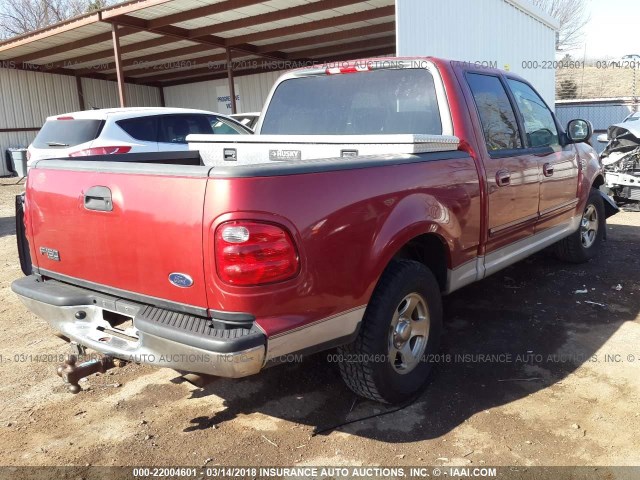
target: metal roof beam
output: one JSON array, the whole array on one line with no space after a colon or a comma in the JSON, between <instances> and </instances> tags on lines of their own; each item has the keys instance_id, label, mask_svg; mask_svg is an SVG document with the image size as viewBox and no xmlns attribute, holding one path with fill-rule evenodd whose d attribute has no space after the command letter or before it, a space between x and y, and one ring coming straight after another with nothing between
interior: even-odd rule
<instances>
[{"instance_id":1,"label":"metal roof beam","mask_svg":"<svg viewBox=\"0 0 640 480\"><path fill-rule=\"evenodd\" d=\"M143 41L121 46L121 53L124 54L135 52L146 49L153 48L164 45L174 43L174 39L165 37L159 37ZM113 48L107 49L92 53L70 58L62 62L54 62L53 65L58 66L89 63L95 60L99 60L105 58L113 57Z\"/></svg>"},{"instance_id":2,"label":"metal roof beam","mask_svg":"<svg viewBox=\"0 0 640 480\"><path fill-rule=\"evenodd\" d=\"M189 84L211 80L218 80L226 77L226 73L215 73L196 77L180 79L163 83L149 83L152 85L160 87L166 87ZM388 54L395 54L395 47L387 48L381 48L357 52L358 56L362 58L370 58ZM234 73L235 77L265 73L274 71L272 68L261 67L261 68L237 70ZM317 59L318 64L319 63L352 59L354 53L350 53L324 59Z\"/></svg>"},{"instance_id":3,"label":"metal roof beam","mask_svg":"<svg viewBox=\"0 0 640 480\"><path fill-rule=\"evenodd\" d=\"M172 24L180 23L186 21L207 16L225 12L229 10L242 8L265 2L263 0L227 0L218 3L197 8L149 20L149 28L156 28Z\"/></svg>"},{"instance_id":4,"label":"metal roof beam","mask_svg":"<svg viewBox=\"0 0 640 480\"><path fill-rule=\"evenodd\" d=\"M321 35L307 37L256 47L261 52L269 52L312 45L353 39L376 34L383 34L395 31L395 21L386 23ZM211 51L211 47L207 45L196 45L194 46L171 50L129 59L122 61L122 65L127 75L142 75L149 72L149 68L141 65L173 59L187 55ZM206 57L202 56L185 59L184 62L197 62L205 59L209 62L225 60L226 56L222 53ZM108 63L103 65L100 71L111 74L115 67L114 63ZM95 72L96 68L88 68L77 71L80 75ZM126 68L140 65L140 68L130 70ZM292 53L287 56L298 56L298 53Z\"/></svg>"},{"instance_id":5,"label":"metal roof beam","mask_svg":"<svg viewBox=\"0 0 640 480\"><path fill-rule=\"evenodd\" d=\"M302 47L310 45L356 39L360 37L391 32L395 32L395 21L386 23L364 27L338 32L312 36L260 46L257 48L261 52L268 52L274 50L285 50ZM296 53L289 53L290 56Z\"/></svg>"},{"instance_id":6,"label":"metal roof beam","mask_svg":"<svg viewBox=\"0 0 640 480\"><path fill-rule=\"evenodd\" d=\"M226 48L226 39L210 35L195 38L191 38L189 34L190 30L169 25L164 27L150 28L149 21L139 18L126 15L122 15L109 21L125 26L136 28L145 31L179 39L212 46ZM234 45L232 49L247 53L255 53L258 47L239 42L238 45ZM279 59L279 60L286 59L286 55L281 52L277 52L269 56L260 54L266 58Z\"/></svg>"},{"instance_id":7,"label":"metal roof beam","mask_svg":"<svg viewBox=\"0 0 640 480\"><path fill-rule=\"evenodd\" d=\"M364 0L323 0L307 4L281 9L267 13L214 24L190 30L190 37L195 38L211 34L235 30L239 29L297 17L309 14L321 12L333 9L356 4L363 3Z\"/></svg>"},{"instance_id":8,"label":"metal roof beam","mask_svg":"<svg viewBox=\"0 0 640 480\"><path fill-rule=\"evenodd\" d=\"M362 49L374 49L377 47L388 47L395 46L396 40L395 35L389 36L371 39L367 39L355 42L351 42L347 44L321 47L303 51L294 52L295 54L300 56L300 58L311 58L315 59L319 57L323 59L329 57L330 59L335 55L339 55L343 53L353 52L357 53L357 50Z\"/></svg>"},{"instance_id":9,"label":"metal roof beam","mask_svg":"<svg viewBox=\"0 0 640 480\"><path fill-rule=\"evenodd\" d=\"M395 6L392 5L350 14L342 15L321 20L294 25L230 38L226 40L226 45L234 48L238 44L248 43L298 34L311 32L317 30L328 28L381 18L395 15Z\"/></svg>"},{"instance_id":10,"label":"metal roof beam","mask_svg":"<svg viewBox=\"0 0 640 480\"><path fill-rule=\"evenodd\" d=\"M110 31L99 34L53 47L34 52L11 59L11 61L20 62L29 62L38 59L60 54L73 50L78 49L99 43L107 42L112 40L112 33ZM121 36L123 36L136 33L137 29L125 28L119 32Z\"/></svg>"},{"instance_id":11,"label":"metal roof beam","mask_svg":"<svg viewBox=\"0 0 640 480\"><path fill-rule=\"evenodd\" d=\"M77 70L62 68L50 68L43 66L32 64L23 64L20 62L16 62L11 68L19 70L41 73L53 74L76 77L86 78L110 81L110 79L107 75L98 73L92 73L84 75L79 75ZM133 78L128 80L124 83L141 84L145 84Z\"/></svg>"},{"instance_id":12,"label":"metal roof beam","mask_svg":"<svg viewBox=\"0 0 640 480\"><path fill-rule=\"evenodd\" d=\"M179 70L146 77L137 77L141 80L153 83L184 78L206 74L215 70L209 67L204 67L202 68ZM225 72L223 76L225 79L227 75L227 70L224 63L220 63L220 71Z\"/></svg>"},{"instance_id":13,"label":"metal roof beam","mask_svg":"<svg viewBox=\"0 0 640 480\"><path fill-rule=\"evenodd\" d=\"M217 49L204 45L197 45L189 47L181 48L133 58L122 60L122 66L127 75L132 75L141 74L153 67L152 63L173 59L187 55L205 52L211 52L213 55L207 61L223 60L227 56L223 54L213 54ZM77 70L78 74L83 74L100 71L109 75L116 68L114 62L108 62L93 67L89 67ZM175 62L182 61L188 62L195 60L193 59L178 60ZM201 60L207 56L199 56L196 60ZM141 67L134 70L126 70L132 67Z\"/></svg>"},{"instance_id":14,"label":"metal roof beam","mask_svg":"<svg viewBox=\"0 0 640 480\"><path fill-rule=\"evenodd\" d=\"M321 63L328 61L347 59L390 53L395 53L395 35L378 39L365 40L345 45L319 48L301 52L296 52L299 56L286 62L292 64L299 63L306 64L310 62ZM189 77L209 79L225 78L226 74L222 73L218 74L212 72L212 68L199 68L172 72L166 74L144 77L138 79L149 83L172 82L167 85L178 84L171 81L182 83L194 83L201 80L188 81ZM268 61L262 61L263 66L259 67L263 72L292 68L278 62L270 65ZM245 70L234 70L234 74L237 76ZM225 68L220 68L221 72L225 72Z\"/></svg>"},{"instance_id":15,"label":"metal roof beam","mask_svg":"<svg viewBox=\"0 0 640 480\"><path fill-rule=\"evenodd\" d=\"M214 54L207 56L203 56L190 59L183 61L185 62L193 62L202 61L206 60L207 63L212 62L216 62L226 60L226 56L225 52L220 54ZM129 76L144 75L142 74L148 73L153 66L148 67L143 67L135 69L129 70L125 69L125 73ZM150 56L144 60L150 62L156 61L156 59L152 58L154 56ZM122 62L125 67L127 62L132 62L130 61ZM181 62L183 60L176 60L176 63ZM186 48L180 50L187 50ZM210 51L212 49L207 49Z\"/></svg>"},{"instance_id":16,"label":"metal roof beam","mask_svg":"<svg viewBox=\"0 0 640 480\"><path fill-rule=\"evenodd\" d=\"M165 83L155 83L157 86L162 85L163 87L179 85L188 84L211 80L223 79L227 77L227 73L224 70L219 73L198 76L193 78L185 78L167 82ZM255 68L251 69L234 70L234 76L236 77L254 74L264 73L274 70L267 68Z\"/></svg>"}]
</instances>

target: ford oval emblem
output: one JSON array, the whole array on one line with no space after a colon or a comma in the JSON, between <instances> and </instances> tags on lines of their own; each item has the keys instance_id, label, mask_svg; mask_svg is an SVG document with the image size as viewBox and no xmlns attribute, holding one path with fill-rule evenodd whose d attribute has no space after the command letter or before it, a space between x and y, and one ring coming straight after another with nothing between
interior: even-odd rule
<instances>
[{"instance_id":1,"label":"ford oval emblem","mask_svg":"<svg viewBox=\"0 0 640 480\"><path fill-rule=\"evenodd\" d=\"M187 288L193 286L193 279L189 275L175 272L169 275L169 280L171 284L177 287L183 288Z\"/></svg>"}]
</instances>

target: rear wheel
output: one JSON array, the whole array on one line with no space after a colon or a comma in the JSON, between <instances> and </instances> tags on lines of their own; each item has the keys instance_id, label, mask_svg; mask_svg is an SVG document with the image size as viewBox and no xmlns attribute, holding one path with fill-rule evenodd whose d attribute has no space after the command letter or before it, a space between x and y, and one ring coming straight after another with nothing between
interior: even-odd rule
<instances>
[{"instance_id":1,"label":"rear wheel","mask_svg":"<svg viewBox=\"0 0 640 480\"><path fill-rule=\"evenodd\" d=\"M340 370L342 377L349 388L359 395L374 400L386 403L397 403L409 399L426 385L432 365L429 356L437 352L442 328L442 308L439 285L430 270L419 262L402 260L393 262L388 266L378 284L367 308L359 335L353 343L339 348Z\"/></svg>"},{"instance_id":2,"label":"rear wheel","mask_svg":"<svg viewBox=\"0 0 640 480\"><path fill-rule=\"evenodd\" d=\"M606 220L603 200L598 190L592 188L580 222L580 226L573 234L557 243L555 248L556 254L560 259L574 263L582 263L588 261L596 255L601 247L606 227Z\"/></svg>"}]
</instances>

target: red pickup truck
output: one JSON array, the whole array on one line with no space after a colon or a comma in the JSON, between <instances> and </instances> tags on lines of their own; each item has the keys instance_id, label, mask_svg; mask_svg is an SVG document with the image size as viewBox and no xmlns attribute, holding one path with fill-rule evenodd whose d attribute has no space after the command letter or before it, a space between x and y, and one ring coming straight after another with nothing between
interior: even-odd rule
<instances>
[{"instance_id":1,"label":"red pickup truck","mask_svg":"<svg viewBox=\"0 0 640 480\"><path fill-rule=\"evenodd\" d=\"M354 393L390 404L410 398L425 385L442 330L441 296L476 281L553 244L559 258L573 262L589 261L602 247L606 219L616 208L598 189L605 182L598 156L587 143L592 129L585 120L572 120L564 131L544 101L526 81L512 74L434 58L383 58L292 71L275 84L253 136L188 138L202 154L123 155L37 161L27 179L24 221L33 274L14 282L12 288L29 308L70 340L114 358L228 377L248 376L297 354L337 348L341 374Z\"/></svg>"}]
</instances>

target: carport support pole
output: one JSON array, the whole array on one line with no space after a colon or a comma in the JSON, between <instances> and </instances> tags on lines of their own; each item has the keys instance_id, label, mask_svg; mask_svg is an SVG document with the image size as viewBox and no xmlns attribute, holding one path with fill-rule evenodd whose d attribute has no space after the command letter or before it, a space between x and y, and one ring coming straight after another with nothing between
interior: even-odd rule
<instances>
[{"instance_id":1,"label":"carport support pole","mask_svg":"<svg viewBox=\"0 0 640 480\"><path fill-rule=\"evenodd\" d=\"M122 67L120 41L118 29L118 25L116 23L112 23L112 33L114 54L117 77L118 90L120 103L120 107L124 108L126 105L125 89L123 72Z\"/></svg>"},{"instance_id":2,"label":"carport support pole","mask_svg":"<svg viewBox=\"0 0 640 480\"><path fill-rule=\"evenodd\" d=\"M236 114L237 110L235 90L233 70L232 63L232 56L231 49L227 48L226 50L227 58L227 69L230 95L232 114Z\"/></svg>"},{"instance_id":3,"label":"carport support pole","mask_svg":"<svg viewBox=\"0 0 640 480\"><path fill-rule=\"evenodd\" d=\"M81 77L77 76L76 77L76 86L79 103L79 106L81 111L85 110L85 105L84 96Z\"/></svg>"}]
</instances>

